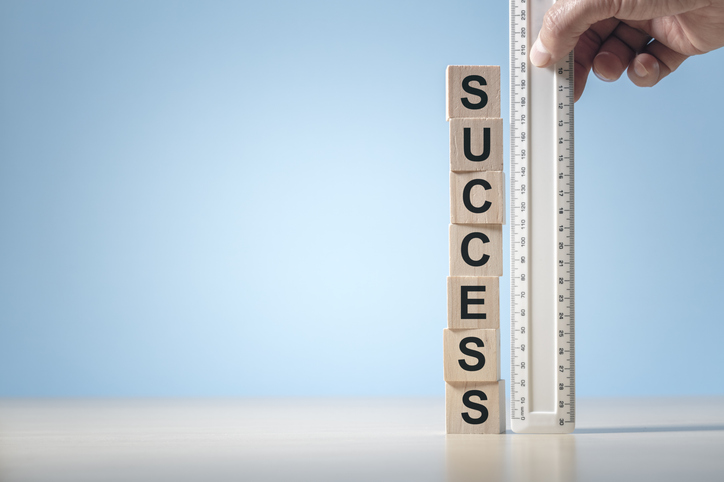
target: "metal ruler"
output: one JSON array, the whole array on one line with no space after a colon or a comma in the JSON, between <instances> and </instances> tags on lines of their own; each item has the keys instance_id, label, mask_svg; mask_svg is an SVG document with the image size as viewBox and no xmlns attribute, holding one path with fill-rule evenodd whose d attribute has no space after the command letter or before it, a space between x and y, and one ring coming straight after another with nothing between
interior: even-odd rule
<instances>
[{"instance_id":1,"label":"metal ruler","mask_svg":"<svg viewBox=\"0 0 724 482\"><path fill-rule=\"evenodd\" d=\"M528 53L539 32L544 14L555 0L510 0L511 158L510 218L511 243L511 425L514 433L567 433L573 431L575 424L574 284L574 136L573 53L553 67L540 69L529 64Z\"/></svg>"}]
</instances>

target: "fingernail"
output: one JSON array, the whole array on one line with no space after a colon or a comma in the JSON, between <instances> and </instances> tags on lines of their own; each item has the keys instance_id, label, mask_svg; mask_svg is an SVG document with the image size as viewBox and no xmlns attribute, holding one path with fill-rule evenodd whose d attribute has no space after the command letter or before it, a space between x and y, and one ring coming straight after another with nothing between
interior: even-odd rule
<instances>
[{"instance_id":1,"label":"fingernail","mask_svg":"<svg viewBox=\"0 0 724 482\"><path fill-rule=\"evenodd\" d=\"M621 63L616 56L608 52L602 52L597 54L592 63L592 71L597 78L605 82L614 82L618 77L611 76L611 77L606 76L601 70L615 70L622 69Z\"/></svg>"},{"instance_id":2,"label":"fingernail","mask_svg":"<svg viewBox=\"0 0 724 482\"><path fill-rule=\"evenodd\" d=\"M598 72L594 69L593 68L593 72L596 77L600 80L606 82L613 82L613 79L611 79L607 78Z\"/></svg>"},{"instance_id":3,"label":"fingernail","mask_svg":"<svg viewBox=\"0 0 724 482\"><path fill-rule=\"evenodd\" d=\"M642 78L646 76L648 73L648 71L643 64L643 63L638 60L637 59L634 63L634 71L637 76Z\"/></svg>"},{"instance_id":4,"label":"fingernail","mask_svg":"<svg viewBox=\"0 0 724 482\"><path fill-rule=\"evenodd\" d=\"M539 37L533 45L530 52L530 60L532 64L538 67L542 67L546 65L551 59L551 55L548 51L542 44Z\"/></svg>"}]
</instances>

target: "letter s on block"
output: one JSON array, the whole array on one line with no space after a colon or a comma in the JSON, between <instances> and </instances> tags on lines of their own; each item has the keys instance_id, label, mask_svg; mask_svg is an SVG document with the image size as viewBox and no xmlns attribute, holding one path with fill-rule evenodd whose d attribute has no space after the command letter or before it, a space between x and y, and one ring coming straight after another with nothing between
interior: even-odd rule
<instances>
[{"instance_id":1,"label":"letter s on block","mask_svg":"<svg viewBox=\"0 0 724 482\"><path fill-rule=\"evenodd\" d=\"M471 82L477 82L481 86L487 85L485 78L479 75L469 75L462 80L462 88L466 93L479 96L480 100L475 103L470 102L466 97L461 98L461 102L465 108L473 110L478 110L484 108L488 102L488 95L481 89L470 85Z\"/></svg>"},{"instance_id":2,"label":"letter s on block","mask_svg":"<svg viewBox=\"0 0 724 482\"><path fill-rule=\"evenodd\" d=\"M463 404L470 409L479 411L482 414L476 418L471 417L467 412L460 413L464 421L469 424L478 425L484 423L487 419L489 414L487 408L481 404L472 401L470 397L476 396L481 400L487 400L485 393L479 390L469 390L463 396Z\"/></svg>"},{"instance_id":3,"label":"letter s on block","mask_svg":"<svg viewBox=\"0 0 724 482\"><path fill-rule=\"evenodd\" d=\"M484 343L480 338L474 337L464 337L459 344L459 349L463 354L477 359L477 363L473 365L469 364L463 359L457 360L461 368L466 371L477 371L481 369L485 366L485 357L482 353L474 349L468 348L467 344L473 343L479 348L484 348Z\"/></svg>"}]
</instances>

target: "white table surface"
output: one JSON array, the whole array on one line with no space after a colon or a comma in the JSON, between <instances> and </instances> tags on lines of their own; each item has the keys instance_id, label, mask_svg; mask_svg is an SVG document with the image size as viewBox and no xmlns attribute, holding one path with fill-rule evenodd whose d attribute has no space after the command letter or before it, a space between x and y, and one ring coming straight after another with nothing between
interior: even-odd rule
<instances>
[{"instance_id":1,"label":"white table surface","mask_svg":"<svg viewBox=\"0 0 724 482\"><path fill-rule=\"evenodd\" d=\"M398 399L322 399L8 400L0 400L0 481L210 481L461 481L523 480L546 481L724 481L724 398L614 399L578 400L577 431L571 435L444 435L444 403L442 398Z\"/></svg>"}]
</instances>

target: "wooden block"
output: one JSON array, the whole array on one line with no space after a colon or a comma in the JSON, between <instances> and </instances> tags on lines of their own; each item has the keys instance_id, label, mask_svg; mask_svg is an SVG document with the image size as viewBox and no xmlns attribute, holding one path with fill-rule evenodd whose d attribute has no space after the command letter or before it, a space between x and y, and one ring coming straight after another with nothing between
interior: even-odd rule
<instances>
[{"instance_id":1,"label":"wooden block","mask_svg":"<svg viewBox=\"0 0 724 482\"><path fill-rule=\"evenodd\" d=\"M451 382L496 381L500 378L500 335L499 330L491 329L457 330L444 329L444 381Z\"/></svg>"},{"instance_id":2,"label":"wooden block","mask_svg":"<svg viewBox=\"0 0 724 482\"><path fill-rule=\"evenodd\" d=\"M455 224L505 224L505 177L502 171L489 171L485 172L459 173L450 172L451 222Z\"/></svg>"},{"instance_id":3,"label":"wooden block","mask_svg":"<svg viewBox=\"0 0 724 482\"><path fill-rule=\"evenodd\" d=\"M446 430L448 434L497 434L504 433L506 428L505 385L504 379L493 382L458 382L446 383Z\"/></svg>"},{"instance_id":4,"label":"wooden block","mask_svg":"<svg viewBox=\"0 0 724 482\"><path fill-rule=\"evenodd\" d=\"M450 119L449 129L450 137L450 169L454 172L485 171L503 171L503 120L499 118L476 119L472 118Z\"/></svg>"},{"instance_id":5,"label":"wooden block","mask_svg":"<svg viewBox=\"0 0 724 482\"><path fill-rule=\"evenodd\" d=\"M502 225L467 225L451 224L449 233L450 265L450 276L473 276L477 277L502 276L503 272L502 251Z\"/></svg>"},{"instance_id":6,"label":"wooden block","mask_svg":"<svg viewBox=\"0 0 724 482\"><path fill-rule=\"evenodd\" d=\"M500 312L499 307L499 277L448 277L447 287L448 309L448 327L452 329L499 329Z\"/></svg>"},{"instance_id":7,"label":"wooden block","mask_svg":"<svg viewBox=\"0 0 724 482\"><path fill-rule=\"evenodd\" d=\"M500 112L500 66L448 66L446 71L447 109L447 119L456 118L482 118L501 117Z\"/></svg>"}]
</instances>

